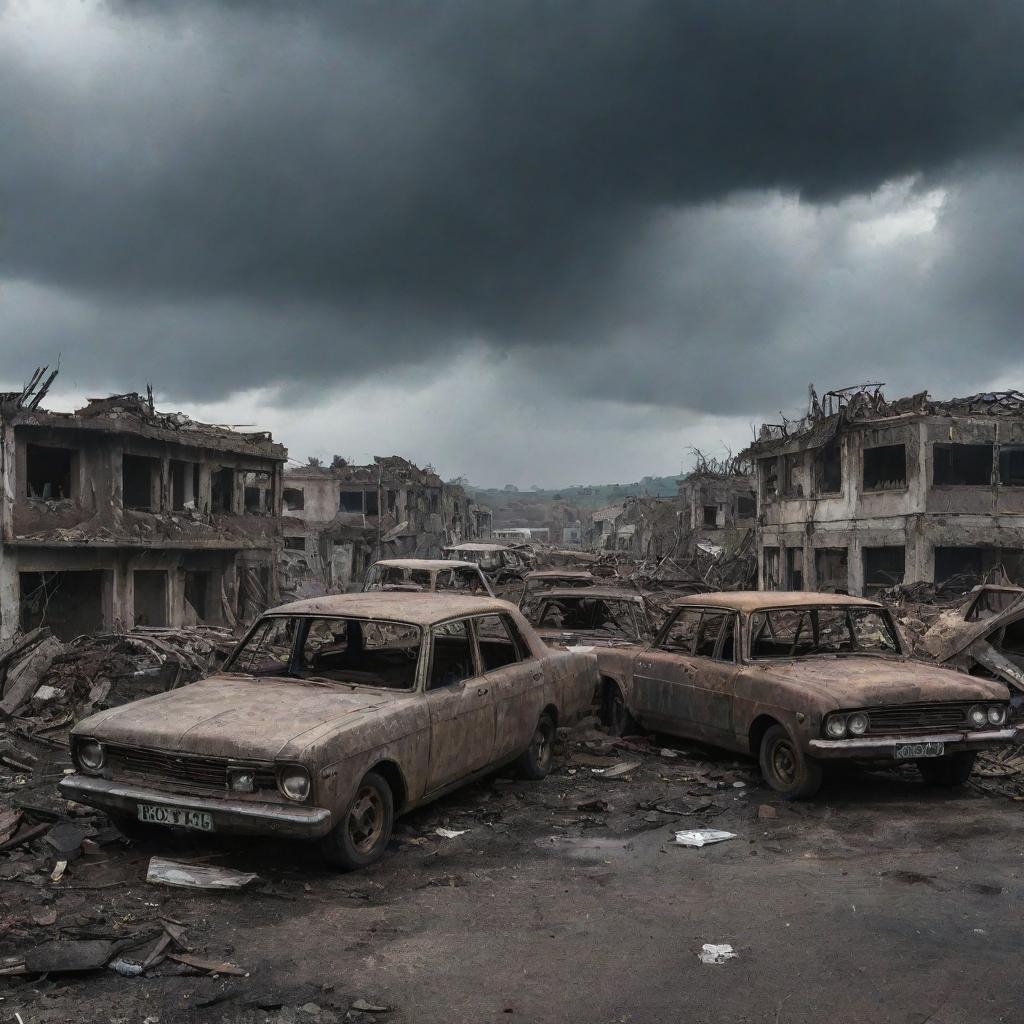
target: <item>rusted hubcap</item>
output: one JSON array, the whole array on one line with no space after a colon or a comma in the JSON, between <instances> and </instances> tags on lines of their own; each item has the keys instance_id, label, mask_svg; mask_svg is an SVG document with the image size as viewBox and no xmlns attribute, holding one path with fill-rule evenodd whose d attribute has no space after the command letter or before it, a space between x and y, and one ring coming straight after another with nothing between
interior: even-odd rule
<instances>
[{"instance_id":1,"label":"rusted hubcap","mask_svg":"<svg viewBox=\"0 0 1024 1024\"><path fill-rule=\"evenodd\" d=\"M784 740L780 740L775 745L772 751L771 763L774 772L779 781L786 785L791 785L796 781L797 765L795 753L790 743Z\"/></svg>"},{"instance_id":2,"label":"rusted hubcap","mask_svg":"<svg viewBox=\"0 0 1024 1024\"><path fill-rule=\"evenodd\" d=\"M353 846L361 853L368 853L380 838L384 827L384 806L380 795L375 788L367 786L360 790L349 813L348 824L349 835Z\"/></svg>"}]
</instances>

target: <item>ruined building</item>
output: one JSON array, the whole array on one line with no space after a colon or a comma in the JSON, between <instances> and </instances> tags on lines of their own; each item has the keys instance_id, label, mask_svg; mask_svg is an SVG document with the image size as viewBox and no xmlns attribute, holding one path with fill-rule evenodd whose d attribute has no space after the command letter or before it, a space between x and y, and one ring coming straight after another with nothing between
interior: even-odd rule
<instances>
[{"instance_id":1,"label":"ruined building","mask_svg":"<svg viewBox=\"0 0 1024 1024\"><path fill-rule=\"evenodd\" d=\"M445 546L486 536L490 531L490 511L472 502L460 485L444 483L432 469L421 469L400 456L376 457L372 465L354 466L337 457L331 467L312 465L289 469L284 476L284 521L283 586L290 594L303 595L359 589L368 566L381 557L440 557Z\"/></svg>"},{"instance_id":2,"label":"ruined building","mask_svg":"<svg viewBox=\"0 0 1024 1024\"><path fill-rule=\"evenodd\" d=\"M752 465L747 461L734 458L724 459L708 458L698 451L696 464L693 470L677 481L679 502L683 511L683 522L690 535L692 545L703 543L717 549L731 549L746 532L755 528L757 520L756 484Z\"/></svg>"},{"instance_id":3,"label":"ruined building","mask_svg":"<svg viewBox=\"0 0 1024 1024\"><path fill-rule=\"evenodd\" d=\"M938 402L923 393L889 402L874 385L830 392L820 402L812 390L809 414L800 421L765 425L747 454L756 460L759 509L758 563L760 584L766 589L832 590L866 595L900 582L956 583L962 590L1000 564L1015 581L1024 582L1024 395L1018 392L991 393Z\"/></svg>"},{"instance_id":4,"label":"ruined building","mask_svg":"<svg viewBox=\"0 0 1024 1024\"><path fill-rule=\"evenodd\" d=\"M277 600L273 570L280 545L280 494L286 450L266 433L243 433L194 421L182 414L156 412L151 399L132 394L92 400L74 413L51 412L38 407L50 382L38 373L23 392L0 395L2 490L0 494L0 631L4 637L44 623L65 640L86 632L136 625L182 625L200 622L234 625Z\"/></svg>"}]
</instances>

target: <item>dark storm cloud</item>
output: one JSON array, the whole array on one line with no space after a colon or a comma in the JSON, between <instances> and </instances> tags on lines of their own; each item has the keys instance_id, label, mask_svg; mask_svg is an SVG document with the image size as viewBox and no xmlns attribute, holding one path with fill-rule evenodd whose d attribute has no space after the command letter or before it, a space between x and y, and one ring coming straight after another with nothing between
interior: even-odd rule
<instances>
[{"instance_id":1,"label":"dark storm cloud","mask_svg":"<svg viewBox=\"0 0 1024 1024\"><path fill-rule=\"evenodd\" d=\"M741 191L782 190L825 205L905 175L955 182L971 162L1005 154L1019 131L1024 91L1024 6L1017 2L749 2L345 3L117 3L86 18L79 37L49 47L19 29L13 4L0 43L0 123L5 141L0 167L0 276L68 294L66 319L23 303L24 330L4 347L56 340L74 323L98 352L90 371L100 380L141 348L176 392L200 397L274 378L318 387L373 372L395 358L417 361L454 353L471 338L575 363L580 351L604 353L612 366L625 339L652 360L716 348L727 364L741 366L752 345L785 346L803 301L824 316L830 294L784 258L785 242L738 222L724 238L715 222L685 221L666 238L665 218ZM618 395L661 403L742 406L749 396L717 386L677 386L623 358ZM601 396L608 378L583 373L579 385ZM1001 276L988 309L1007 308ZM661 256L678 270L661 279ZM977 294L964 280L967 306Z\"/></svg>"}]
</instances>

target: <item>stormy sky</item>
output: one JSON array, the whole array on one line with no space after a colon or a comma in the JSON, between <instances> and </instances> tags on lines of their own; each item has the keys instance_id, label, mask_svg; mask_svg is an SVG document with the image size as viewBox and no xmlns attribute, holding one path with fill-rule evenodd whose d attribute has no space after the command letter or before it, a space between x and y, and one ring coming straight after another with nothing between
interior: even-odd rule
<instances>
[{"instance_id":1,"label":"stormy sky","mask_svg":"<svg viewBox=\"0 0 1024 1024\"><path fill-rule=\"evenodd\" d=\"M0 386L16 387L38 363L63 361L52 407L153 382L161 405L213 420L270 428L295 457L399 453L483 485L568 485L678 472L690 446L742 448L757 422L803 411L807 390L884 380L891 395L926 388L940 396L1022 385L1024 301L1024 5L1017 0L773 0L608 0L178 1L0 0Z\"/></svg>"}]
</instances>

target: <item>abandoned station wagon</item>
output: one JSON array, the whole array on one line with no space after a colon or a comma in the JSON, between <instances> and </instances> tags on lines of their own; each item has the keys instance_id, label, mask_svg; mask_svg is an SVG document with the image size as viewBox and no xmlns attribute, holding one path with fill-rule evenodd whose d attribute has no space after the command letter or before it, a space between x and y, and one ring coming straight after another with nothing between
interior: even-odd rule
<instances>
[{"instance_id":1,"label":"abandoned station wagon","mask_svg":"<svg viewBox=\"0 0 1024 1024\"><path fill-rule=\"evenodd\" d=\"M1002 684L909 660L905 643L886 608L863 598L814 593L733 592L696 595L680 599L653 644L643 649L606 650L601 661L604 716L615 733L627 732L637 720L644 726L758 756L767 784L788 798L808 798L819 789L825 760L914 760L927 782L943 785L961 784L969 777L978 750L1013 740L1016 730L1007 724L1009 692Z\"/></svg>"},{"instance_id":2,"label":"abandoned station wagon","mask_svg":"<svg viewBox=\"0 0 1024 1024\"><path fill-rule=\"evenodd\" d=\"M77 771L59 787L65 797L104 809L127 827L149 823L228 833L271 834L319 840L328 860L346 869L367 865L384 853L396 815L501 765L517 761L521 773L537 780L548 773L555 728L588 710L598 678L596 659L590 654L549 651L515 607L497 599L435 594L377 593L328 596L284 605L260 618L217 675L188 686L93 715L72 730L72 752Z\"/></svg>"}]
</instances>

